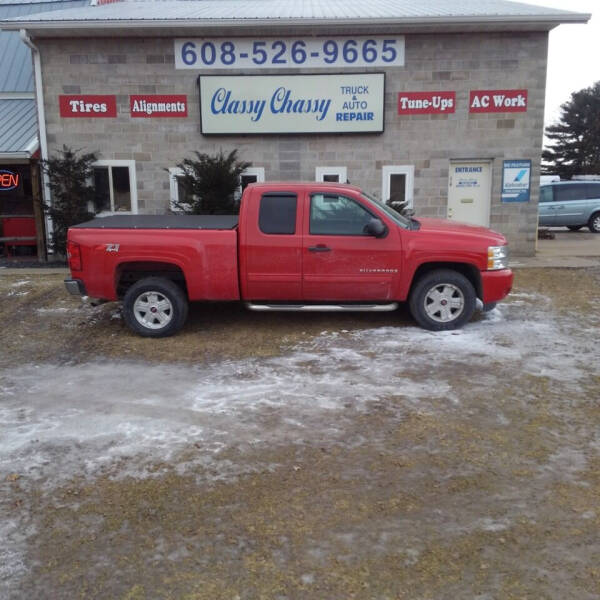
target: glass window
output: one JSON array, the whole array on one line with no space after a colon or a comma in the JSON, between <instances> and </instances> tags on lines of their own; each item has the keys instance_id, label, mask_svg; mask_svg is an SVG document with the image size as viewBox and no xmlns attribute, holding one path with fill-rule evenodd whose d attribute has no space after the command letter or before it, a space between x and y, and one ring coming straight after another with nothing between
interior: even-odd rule
<instances>
[{"instance_id":1,"label":"glass window","mask_svg":"<svg viewBox=\"0 0 600 600\"><path fill-rule=\"evenodd\" d=\"M407 208L412 208L413 203L414 185L414 165L384 165L382 168L382 200L385 204L394 205L400 204L406 202Z\"/></svg>"},{"instance_id":2,"label":"glass window","mask_svg":"<svg viewBox=\"0 0 600 600\"><path fill-rule=\"evenodd\" d=\"M95 198L94 202L95 208L95 212L98 213L111 210L110 193L109 167L95 167L93 170L93 174L95 193Z\"/></svg>"},{"instance_id":3,"label":"glass window","mask_svg":"<svg viewBox=\"0 0 600 600\"><path fill-rule=\"evenodd\" d=\"M407 179L406 174L392 173L390 176L390 190L389 201L398 203L406 201L406 181Z\"/></svg>"},{"instance_id":4,"label":"glass window","mask_svg":"<svg viewBox=\"0 0 600 600\"><path fill-rule=\"evenodd\" d=\"M324 174L323 177L323 182L332 182L339 183L339 174Z\"/></svg>"},{"instance_id":5,"label":"glass window","mask_svg":"<svg viewBox=\"0 0 600 600\"><path fill-rule=\"evenodd\" d=\"M549 186L544 186L540 187L540 195L539 202L552 202L553 200L553 186L547 185Z\"/></svg>"},{"instance_id":6,"label":"glass window","mask_svg":"<svg viewBox=\"0 0 600 600\"><path fill-rule=\"evenodd\" d=\"M266 195L261 198L259 213L259 229L266 234L295 234L297 197L290 194L274 194L272 195Z\"/></svg>"},{"instance_id":7,"label":"glass window","mask_svg":"<svg viewBox=\"0 0 600 600\"><path fill-rule=\"evenodd\" d=\"M127 211L131 211L131 199L129 175L129 167L111 167L112 171L113 187L113 196L114 200L113 205L113 211L118 212Z\"/></svg>"},{"instance_id":8,"label":"glass window","mask_svg":"<svg viewBox=\"0 0 600 600\"><path fill-rule=\"evenodd\" d=\"M310 233L316 235L367 235L364 231L365 226L374 216L355 201L343 196L326 194L315 194L311 196L310 219Z\"/></svg>"},{"instance_id":9,"label":"glass window","mask_svg":"<svg viewBox=\"0 0 600 600\"><path fill-rule=\"evenodd\" d=\"M562 185L558 185L554 186L554 200L559 202L582 200L586 198L586 184L566 184Z\"/></svg>"},{"instance_id":10,"label":"glass window","mask_svg":"<svg viewBox=\"0 0 600 600\"><path fill-rule=\"evenodd\" d=\"M106 212L130 212L132 204L131 199L130 168L126 166L118 166L109 165L105 166L97 166L93 168L93 181L95 192L94 208L97 213Z\"/></svg>"},{"instance_id":11,"label":"glass window","mask_svg":"<svg viewBox=\"0 0 600 600\"><path fill-rule=\"evenodd\" d=\"M31 167L28 165L4 165L0 164L0 174L3 184L0 188L0 215L15 216L34 216L32 191L31 169L37 167Z\"/></svg>"},{"instance_id":12,"label":"glass window","mask_svg":"<svg viewBox=\"0 0 600 600\"><path fill-rule=\"evenodd\" d=\"M189 193L187 187L183 185L183 176L176 176L177 194L177 200L182 203L190 205L192 204L193 194Z\"/></svg>"},{"instance_id":13,"label":"glass window","mask_svg":"<svg viewBox=\"0 0 600 600\"><path fill-rule=\"evenodd\" d=\"M249 184L258 182L258 176L254 174L242 174L241 177L241 191L243 192Z\"/></svg>"},{"instance_id":14,"label":"glass window","mask_svg":"<svg viewBox=\"0 0 600 600\"><path fill-rule=\"evenodd\" d=\"M600 183L588 183L586 186L587 193L586 195L587 199L600 199Z\"/></svg>"}]
</instances>

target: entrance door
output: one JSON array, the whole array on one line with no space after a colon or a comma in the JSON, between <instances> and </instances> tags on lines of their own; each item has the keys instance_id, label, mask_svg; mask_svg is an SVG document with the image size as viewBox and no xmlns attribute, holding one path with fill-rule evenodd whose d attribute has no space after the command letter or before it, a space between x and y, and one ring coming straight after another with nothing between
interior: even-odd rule
<instances>
[{"instance_id":1,"label":"entrance door","mask_svg":"<svg viewBox=\"0 0 600 600\"><path fill-rule=\"evenodd\" d=\"M463 162L451 162L449 173L448 206L447 217L452 220L489 227L491 196L491 163L487 161L468 161Z\"/></svg>"}]
</instances>

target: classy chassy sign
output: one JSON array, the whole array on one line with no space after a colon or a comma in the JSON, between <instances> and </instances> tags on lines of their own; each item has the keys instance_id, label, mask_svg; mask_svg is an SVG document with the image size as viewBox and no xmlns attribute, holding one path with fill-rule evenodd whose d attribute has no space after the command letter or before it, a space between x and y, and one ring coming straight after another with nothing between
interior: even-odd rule
<instances>
[{"instance_id":1,"label":"classy chassy sign","mask_svg":"<svg viewBox=\"0 0 600 600\"><path fill-rule=\"evenodd\" d=\"M255 39L247 38L212 38L178 39L174 40L175 69L243 69L312 68L397 67L404 66L405 54L405 42L403 36L357 36L349 38L345 37L268 38Z\"/></svg>"},{"instance_id":2,"label":"classy chassy sign","mask_svg":"<svg viewBox=\"0 0 600 600\"><path fill-rule=\"evenodd\" d=\"M367 74L315 75L199 76L202 129L202 134L279 133L322 133L383 132L384 96L384 73Z\"/></svg>"}]
</instances>

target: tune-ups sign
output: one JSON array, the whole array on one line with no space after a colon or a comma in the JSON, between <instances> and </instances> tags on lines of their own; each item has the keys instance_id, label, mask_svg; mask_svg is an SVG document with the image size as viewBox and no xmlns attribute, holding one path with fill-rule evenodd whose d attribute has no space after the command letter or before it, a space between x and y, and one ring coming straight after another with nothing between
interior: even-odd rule
<instances>
[{"instance_id":1,"label":"tune-ups sign","mask_svg":"<svg viewBox=\"0 0 600 600\"><path fill-rule=\"evenodd\" d=\"M452 91L444 92L402 92L398 94L398 114L402 115L425 114L435 114L454 113L456 105L456 93Z\"/></svg>"}]
</instances>

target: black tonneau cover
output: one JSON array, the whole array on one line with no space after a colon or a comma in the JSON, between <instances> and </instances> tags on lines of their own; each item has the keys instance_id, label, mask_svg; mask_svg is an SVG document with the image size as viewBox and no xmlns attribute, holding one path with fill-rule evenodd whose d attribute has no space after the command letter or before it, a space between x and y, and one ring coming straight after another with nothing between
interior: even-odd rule
<instances>
[{"instance_id":1,"label":"black tonneau cover","mask_svg":"<svg viewBox=\"0 0 600 600\"><path fill-rule=\"evenodd\" d=\"M237 226L239 219L238 215L113 215L115 216L98 217L86 222L73 226L74 228L111 229L189 229L212 230L231 230Z\"/></svg>"}]
</instances>

